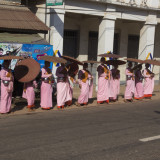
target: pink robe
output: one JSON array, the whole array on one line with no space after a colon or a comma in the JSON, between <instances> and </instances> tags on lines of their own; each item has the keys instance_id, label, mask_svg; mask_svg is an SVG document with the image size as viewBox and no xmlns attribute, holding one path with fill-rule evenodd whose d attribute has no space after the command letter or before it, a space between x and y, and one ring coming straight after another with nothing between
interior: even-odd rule
<instances>
[{"instance_id":1,"label":"pink robe","mask_svg":"<svg viewBox=\"0 0 160 160\"><path fill-rule=\"evenodd\" d=\"M66 102L68 105L71 105L72 99L72 89L71 89L68 77L68 72L65 68L64 66L61 66L57 68L56 73L57 78L58 76L57 83L57 107L61 107L65 105ZM69 101L71 103L69 104L68 103Z\"/></svg>"},{"instance_id":2,"label":"pink robe","mask_svg":"<svg viewBox=\"0 0 160 160\"><path fill-rule=\"evenodd\" d=\"M6 87L3 83L2 81L5 80L10 81L9 83L13 85L13 82L9 80L11 80L11 79L10 77L6 77L6 76L8 73L8 69L2 69L1 72L1 102L0 109L0 113L6 113L10 112L11 108L12 94L12 92L8 92L8 88L9 86ZM13 76L12 77L13 79Z\"/></svg>"},{"instance_id":3,"label":"pink robe","mask_svg":"<svg viewBox=\"0 0 160 160\"><path fill-rule=\"evenodd\" d=\"M73 96L73 88L75 83L76 83L75 79L72 80L74 81L70 80L73 79L69 76L68 75L69 85L70 91L68 92L72 100Z\"/></svg>"},{"instance_id":4,"label":"pink robe","mask_svg":"<svg viewBox=\"0 0 160 160\"><path fill-rule=\"evenodd\" d=\"M131 78L129 78L126 83L126 86L124 98L129 100L132 99L134 93L135 87L135 81ZM126 69L126 77L129 76L127 77L133 76L133 73L130 73L129 69Z\"/></svg>"},{"instance_id":5,"label":"pink robe","mask_svg":"<svg viewBox=\"0 0 160 160\"><path fill-rule=\"evenodd\" d=\"M93 96L93 79L90 79L89 82L89 98L90 100ZM92 74L91 77L93 78Z\"/></svg>"},{"instance_id":6,"label":"pink robe","mask_svg":"<svg viewBox=\"0 0 160 160\"><path fill-rule=\"evenodd\" d=\"M143 75L145 79L144 84L144 97L152 97L152 93L154 89L154 79L153 77L152 79L150 74L147 74L147 70L145 68L143 71Z\"/></svg>"},{"instance_id":7,"label":"pink robe","mask_svg":"<svg viewBox=\"0 0 160 160\"><path fill-rule=\"evenodd\" d=\"M109 80L105 79L105 78L107 75L105 72L101 74L100 73L98 80L98 87L97 96L97 100L98 102L109 101ZM103 67L102 64L101 66Z\"/></svg>"},{"instance_id":8,"label":"pink robe","mask_svg":"<svg viewBox=\"0 0 160 160\"><path fill-rule=\"evenodd\" d=\"M113 77L113 73L117 71L114 69L112 69L111 72L112 73L111 76L112 74L110 81L110 98L114 100L116 100L118 95L120 91L120 74L118 75L118 79L114 79Z\"/></svg>"},{"instance_id":9,"label":"pink robe","mask_svg":"<svg viewBox=\"0 0 160 160\"><path fill-rule=\"evenodd\" d=\"M143 77L141 71L137 71L136 73L135 82L135 91L134 98L137 99L143 99L144 95L144 90L143 85L142 81L143 83Z\"/></svg>"},{"instance_id":10,"label":"pink robe","mask_svg":"<svg viewBox=\"0 0 160 160\"><path fill-rule=\"evenodd\" d=\"M78 103L81 104L87 104L88 103L89 95L91 97L92 96L91 92L93 91L91 87L91 91L90 88L89 79L93 78L92 77L92 75L88 73L88 78L85 83L80 79L79 80L79 85L81 86L81 90L80 95L78 98ZM84 70L80 70L84 73L86 72Z\"/></svg>"},{"instance_id":11,"label":"pink robe","mask_svg":"<svg viewBox=\"0 0 160 160\"><path fill-rule=\"evenodd\" d=\"M34 104L35 99L35 95L34 88L38 87L37 86L37 85L36 81L32 81L34 82L29 82L24 84L24 89L26 90L23 90L23 94L22 97L26 99L27 99L28 105L29 106L35 105Z\"/></svg>"},{"instance_id":12,"label":"pink robe","mask_svg":"<svg viewBox=\"0 0 160 160\"><path fill-rule=\"evenodd\" d=\"M46 108L50 108L54 107L52 105L52 90L53 92L52 85L50 83L46 83L43 81L42 80L41 89L41 107L45 109ZM42 68L42 76L40 77L45 78L47 78L53 75L51 74L47 74L47 70L44 68Z\"/></svg>"},{"instance_id":13,"label":"pink robe","mask_svg":"<svg viewBox=\"0 0 160 160\"><path fill-rule=\"evenodd\" d=\"M58 82L57 85L57 106L64 106L66 102L71 101L72 101L72 91L70 87L70 85L68 81L68 78L66 82Z\"/></svg>"}]
</instances>

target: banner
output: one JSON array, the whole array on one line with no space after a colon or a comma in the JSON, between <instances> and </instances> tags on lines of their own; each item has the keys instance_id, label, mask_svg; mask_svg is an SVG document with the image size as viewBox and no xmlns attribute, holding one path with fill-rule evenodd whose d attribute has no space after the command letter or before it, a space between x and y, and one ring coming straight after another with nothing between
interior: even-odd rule
<instances>
[{"instance_id":1,"label":"banner","mask_svg":"<svg viewBox=\"0 0 160 160\"><path fill-rule=\"evenodd\" d=\"M63 0L46 0L46 5L48 6L52 6L63 5Z\"/></svg>"},{"instance_id":2,"label":"banner","mask_svg":"<svg viewBox=\"0 0 160 160\"><path fill-rule=\"evenodd\" d=\"M31 44L16 44L12 43L14 44L8 43L0 43L0 55L5 55L7 54L20 56L27 57L31 57L36 60L36 61L40 63L41 69L44 65L44 61L43 60L39 60L40 57L46 55L53 56L53 46L51 45L47 45ZM14 69L15 65L17 62L17 60L12 60L11 65L11 69ZM0 64L4 63L3 62L3 60L0 60ZM52 62L50 67L52 70L52 64L53 66Z\"/></svg>"}]
</instances>

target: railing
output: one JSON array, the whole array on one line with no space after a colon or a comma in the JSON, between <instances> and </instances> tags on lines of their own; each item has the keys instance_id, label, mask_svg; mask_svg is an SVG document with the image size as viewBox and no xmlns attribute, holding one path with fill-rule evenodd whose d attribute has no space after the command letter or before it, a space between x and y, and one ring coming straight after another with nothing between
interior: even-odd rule
<instances>
[{"instance_id":1,"label":"railing","mask_svg":"<svg viewBox=\"0 0 160 160\"><path fill-rule=\"evenodd\" d=\"M89 0L92 1L97 1L105 3L105 2L108 3L118 4L125 5L140 7L153 8L157 9L160 8L160 0Z\"/></svg>"},{"instance_id":2,"label":"railing","mask_svg":"<svg viewBox=\"0 0 160 160\"><path fill-rule=\"evenodd\" d=\"M160 7L159 3L160 5L160 0L111 0L114 2L119 2L123 4L131 5L132 6L143 7L158 8Z\"/></svg>"},{"instance_id":3,"label":"railing","mask_svg":"<svg viewBox=\"0 0 160 160\"><path fill-rule=\"evenodd\" d=\"M148 0L117 0L117 2L125 3L136 6L139 5L137 6L148 7Z\"/></svg>"}]
</instances>

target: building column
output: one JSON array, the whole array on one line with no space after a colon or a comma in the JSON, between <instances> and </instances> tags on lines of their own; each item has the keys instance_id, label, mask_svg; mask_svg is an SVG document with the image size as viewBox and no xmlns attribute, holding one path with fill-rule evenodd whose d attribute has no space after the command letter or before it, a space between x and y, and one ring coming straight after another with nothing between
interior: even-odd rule
<instances>
[{"instance_id":1,"label":"building column","mask_svg":"<svg viewBox=\"0 0 160 160\"><path fill-rule=\"evenodd\" d=\"M82 21L81 25L80 26L80 34L79 47L79 51L78 60L83 61L88 60L88 42L89 32L87 24L88 23L84 21L86 20Z\"/></svg>"},{"instance_id":2,"label":"building column","mask_svg":"<svg viewBox=\"0 0 160 160\"><path fill-rule=\"evenodd\" d=\"M104 16L100 23L99 28L98 46L98 55L101 54L107 53L107 51L109 51L113 52L114 39L115 27L115 19L113 18L114 19L109 19L107 14L106 16ZM97 91L98 78L98 74L96 74L96 89ZM98 56L97 59L99 61L101 57Z\"/></svg>"},{"instance_id":3,"label":"building column","mask_svg":"<svg viewBox=\"0 0 160 160\"><path fill-rule=\"evenodd\" d=\"M114 38L115 23L115 19L107 19L105 16L101 21L99 27L99 31L98 46L98 55L101 54L107 53L107 51L109 51L113 52Z\"/></svg>"},{"instance_id":4,"label":"building column","mask_svg":"<svg viewBox=\"0 0 160 160\"><path fill-rule=\"evenodd\" d=\"M138 54L139 59L145 60L149 52L150 53L151 53L153 58L154 52L155 36L155 30L157 23L157 17L156 13L153 12L153 13L150 12L149 16L147 18L146 22L140 31L140 35L139 50L139 56Z\"/></svg>"},{"instance_id":5,"label":"building column","mask_svg":"<svg viewBox=\"0 0 160 160\"><path fill-rule=\"evenodd\" d=\"M150 59L150 57L151 56L147 57L150 52L153 58L154 58L155 41L155 34L157 22L157 15L153 13L149 15L146 22L142 28L140 32L140 36L139 53L138 58L144 60L146 60L146 58ZM150 69L154 70L152 71L158 75L155 76L155 80L158 81L159 81L159 75L156 73L159 73L159 67L157 66L153 66L155 67Z\"/></svg>"},{"instance_id":6,"label":"building column","mask_svg":"<svg viewBox=\"0 0 160 160\"><path fill-rule=\"evenodd\" d=\"M56 9L51 9L50 13L51 12L49 23L50 21L50 30L51 28L49 35L49 41L52 46L53 44L53 50L56 51L54 50L59 50L62 56L63 54L63 42L64 26L64 20L65 12L64 10Z\"/></svg>"},{"instance_id":7,"label":"building column","mask_svg":"<svg viewBox=\"0 0 160 160\"><path fill-rule=\"evenodd\" d=\"M152 58L154 54L155 35L155 27L157 26L153 25L145 24L141 30L140 33L140 37L139 52L139 56L138 54L139 59L145 60L149 52L150 53L152 54Z\"/></svg>"}]
</instances>

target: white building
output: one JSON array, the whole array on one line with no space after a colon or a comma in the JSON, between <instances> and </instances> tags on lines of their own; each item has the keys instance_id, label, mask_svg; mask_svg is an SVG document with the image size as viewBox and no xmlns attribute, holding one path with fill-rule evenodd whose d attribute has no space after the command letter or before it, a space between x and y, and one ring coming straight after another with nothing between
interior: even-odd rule
<instances>
[{"instance_id":1,"label":"white building","mask_svg":"<svg viewBox=\"0 0 160 160\"><path fill-rule=\"evenodd\" d=\"M54 46L54 50L60 50L61 54L68 55L79 59L80 60L97 60L97 55L100 54L106 53L107 51L111 51L124 57L129 57L143 59L141 60L145 59L150 51L153 58L160 58L160 0L65 0L64 5L60 6L53 6L45 8L45 0L41 0L36 6L31 8L41 20L49 26L51 30L45 37L48 42ZM125 73L124 72L126 66L121 67L121 72ZM156 73L158 73L160 68L154 67ZM125 81L125 76L122 76L120 80ZM157 76L157 80L160 78Z\"/></svg>"}]
</instances>

